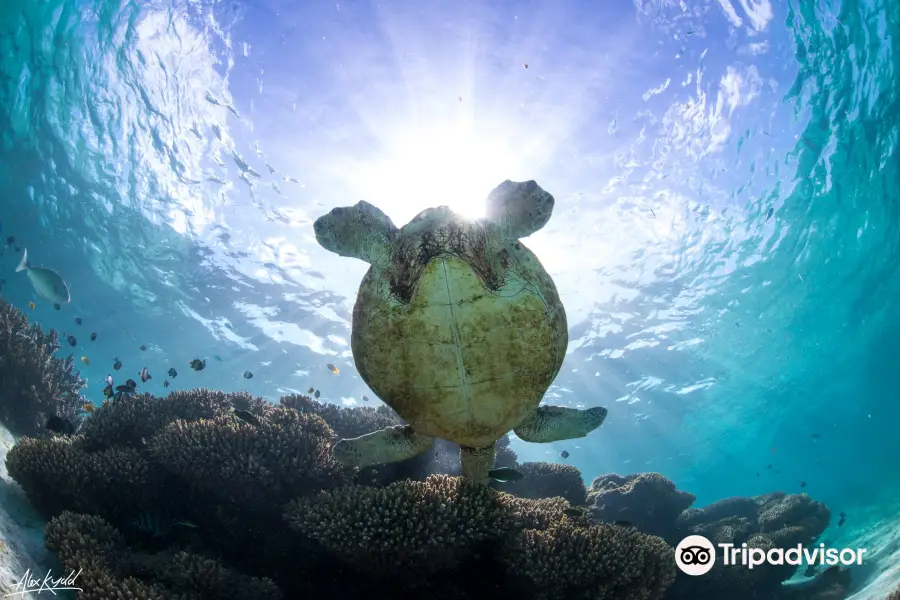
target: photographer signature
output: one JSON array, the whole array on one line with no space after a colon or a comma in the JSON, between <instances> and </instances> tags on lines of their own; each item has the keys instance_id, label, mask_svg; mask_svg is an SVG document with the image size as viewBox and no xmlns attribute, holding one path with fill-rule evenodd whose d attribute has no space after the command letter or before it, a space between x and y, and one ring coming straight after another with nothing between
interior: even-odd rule
<instances>
[{"instance_id":1,"label":"photographer signature","mask_svg":"<svg viewBox=\"0 0 900 600\"><path fill-rule=\"evenodd\" d=\"M84 591L80 588L75 586L75 581L81 573L81 568L77 573L73 570L68 577L52 578L49 569L44 579L39 579L34 576L29 569L25 573L16 585L13 592L4 595L3 598L13 597L23 595L29 593L34 593L38 594L46 591L56 595L57 591L67 590Z\"/></svg>"}]
</instances>

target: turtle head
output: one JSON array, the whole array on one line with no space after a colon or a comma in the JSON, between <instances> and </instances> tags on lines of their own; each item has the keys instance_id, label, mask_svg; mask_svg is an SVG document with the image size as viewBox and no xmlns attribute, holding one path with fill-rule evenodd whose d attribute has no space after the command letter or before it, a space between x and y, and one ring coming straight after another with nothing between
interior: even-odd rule
<instances>
[{"instance_id":1,"label":"turtle head","mask_svg":"<svg viewBox=\"0 0 900 600\"><path fill-rule=\"evenodd\" d=\"M398 230L387 215L375 206L364 201L360 201L356 205L349 207L337 207L315 221L314 228L317 241L322 247L339 255L361 259L371 264L388 264L390 253L390 245Z\"/></svg>"},{"instance_id":2,"label":"turtle head","mask_svg":"<svg viewBox=\"0 0 900 600\"><path fill-rule=\"evenodd\" d=\"M487 197L487 219L499 227L504 236L510 239L517 239L528 236L541 229L550 219L555 202L554 197L539 186L535 181L517 182L507 180L495 188Z\"/></svg>"}]
</instances>

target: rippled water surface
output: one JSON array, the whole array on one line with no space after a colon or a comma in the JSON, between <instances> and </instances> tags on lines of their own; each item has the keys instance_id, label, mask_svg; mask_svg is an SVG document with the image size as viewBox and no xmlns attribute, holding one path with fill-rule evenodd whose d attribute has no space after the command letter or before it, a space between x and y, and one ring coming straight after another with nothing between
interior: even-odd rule
<instances>
[{"instance_id":1,"label":"rippled water surface","mask_svg":"<svg viewBox=\"0 0 900 600\"><path fill-rule=\"evenodd\" d=\"M588 480L605 472L660 471L704 501L776 490L799 491L799 481L834 510L898 493L898 350L898 81L900 13L896 3L745 0L597 2L389 2L4 0L0 6L0 182L3 237L14 236L35 263L51 266L67 276L74 300L60 312L39 301L32 318L78 337L76 354L90 357L88 393L97 401L115 356L134 372L146 365L155 376L144 390L162 394L165 369L178 368L172 389L202 385L275 397L316 386L327 400L347 404L378 401L355 372L349 346L351 308L365 263L331 254L316 244L311 222L332 208L367 199L401 225L423 209L442 204L477 218L486 194L502 180L536 180L558 200L550 224L525 241L554 277L569 315L570 351L547 400L571 406L608 405L611 415L601 431L584 440L546 445L513 443L522 460L558 460L563 449ZM34 296L23 276L12 273L19 256L11 245L2 258L3 295L23 309ZM208 358L207 370L194 374L187 365L192 358Z\"/></svg>"}]
</instances>

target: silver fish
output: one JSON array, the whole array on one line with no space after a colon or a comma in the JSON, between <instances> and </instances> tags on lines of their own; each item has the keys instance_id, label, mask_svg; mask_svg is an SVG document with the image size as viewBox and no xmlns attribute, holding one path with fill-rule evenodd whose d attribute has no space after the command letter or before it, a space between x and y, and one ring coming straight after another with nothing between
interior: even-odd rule
<instances>
[{"instance_id":1,"label":"silver fish","mask_svg":"<svg viewBox=\"0 0 900 600\"><path fill-rule=\"evenodd\" d=\"M71 298L68 286L60 274L53 270L48 268L31 266L27 257L27 249L23 249L23 254L21 262L16 268L16 272L25 271L36 293L42 297L55 303L62 304L69 303Z\"/></svg>"}]
</instances>

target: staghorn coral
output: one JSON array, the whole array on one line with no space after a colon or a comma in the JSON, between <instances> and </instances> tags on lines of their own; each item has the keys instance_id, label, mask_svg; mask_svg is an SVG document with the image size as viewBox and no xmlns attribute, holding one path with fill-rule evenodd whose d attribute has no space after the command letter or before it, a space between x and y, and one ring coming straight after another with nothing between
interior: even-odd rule
<instances>
[{"instance_id":1,"label":"staghorn coral","mask_svg":"<svg viewBox=\"0 0 900 600\"><path fill-rule=\"evenodd\" d=\"M659 473L642 473L625 476L610 474L596 478L589 488L587 501L589 514L595 519L602 522L629 521L640 531L654 535L659 535L674 545L681 539L676 530L676 521L680 514L689 507L695 499L694 494L678 491L673 483Z\"/></svg>"},{"instance_id":2,"label":"staghorn coral","mask_svg":"<svg viewBox=\"0 0 900 600\"><path fill-rule=\"evenodd\" d=\"M544 600L645 600L660 598L675 578L674 552L662 539L639 533L635 530L605 525L581 526L570 520L554 523L545 530L523 529L505 550L503 561L511 572L521 573L534 587L535 597Z\"/></svg>"},{"instance_id":3,"label":"staghorn coral","mask_svg":"<svg viewBox=\"0 0 900 600\"><path fill-rule=\"evenodd\" d=\"M291 528L320 543L326 551L348 564L382 578L402 574L410 580L420 579L422 585L437 573L457 569L472 553L497 562L493 580L506 576L506 589L532 589L528 596L536 598L646 599L659 598L675 576L672 551L662 540L620 528L592 524L564 516L569 504L559 498L534 501L495 491L460 477L432 475L423 482L401 481L382 488L359 486L341 488L290 503L284 516Z\"/></svg>"},{"instance_id":4,"label":"staghorn coral","mask_svg":"<svg viewBox=\"0 0 900 600\"><path fill-rule=\"evenodd\" d=\"M347 469L336 462L331 455L332 431L320 417L281 407L272 407L260 420L259 425L252 425L229 416L224 416L196 421L174 421L148 442L148 448L153 459L191 486L202 489L231 502L253 507L280 506L292 498L308 492L340 485L345 479Z\"/></svg>"},{"instance_id":5,"label":"staghorn coral","mask_svg":"<svg viewBox=\"0 0 900 600\"><path fill-rule=\"evenodd\" d=\"M107 514L119 514L121 510L132 510L158 502L163 479L160 471L148 462L137 450L130 448L112 448L92 454L84 450L80 436L70 437L55 436L47 438L22 438L7 455L6 463L9 473L22 487L35 505L49 514L55 514L66 508L78 510L103 511Z\"/></svg>"},{"instance_id":6,"label":"staghorn coral","mask_svg":"<svg viewBox=\"0 0 900 600\"><path fill-rule=\"evenodd\" d=\"M378 572L383 570L396 571L411 569L423 574L456 566L470 546L490 539L513 525L513 515L502 509L490 490L460 477L433 475L424 482L396 482L384 488L354 486L320 493L314 498L297 500L288 505L285 518L292 528L319 542L326 550L352 564Z\"/></svg>"},{"instance_id":7,"label":"staghorn coral","mask_svg":"<svg viewBox=\"0 0 900 600\"><path fill-rule=\"evenodd\" d=\"M587 492L581 473L577 468L569 465L541 462L530 462L520 464L517 468L524 476L521 480L505 483L498 487L503 491L523 497L532 499L549 498L558 496L565 499L573 505L580 506L585 504Z\"/></svg>"},{"instance_id":8,"label":"staghorn coral","mask_svg":"<svg viewBox=\"0 0 900 600\"><path fill-rule=\"evenodd\" d=\"M138 600L199 600L205 598L219 598L226 600L281 599L282 593L272 580L252 577L227 569L215 560L183 551L148 555L131 552L121 534L102 518L66 511L50 521L46 527L45 541L48 549L56 553L64 567L79 574L73 584L83 589L79 596L82 600L116 600L127 598Z\"/></svg>"},{"instance_id":9,"label":"staghorn coral","mask_svg":"<svg viewBox=\"0 0 900 600\"><path fill-rule=\"evenodd\" d=\"M82 426L80 432L84 437L84 446L91 451L116 446L143 447L151 437L176 420L195 420L214 417L229 413L233 404L249 405L253 398L246 393L230 394L203 388L173 392L161 399L147 394L132 397L120 402L105 401Z\"/></svg>"},{"instance_id":10,"label":"staghorn coral","mask_svg":"<svg viewBox=\"0 0 900 600\"><path fill-rule=\"evenodd\" d=\"M401 418L388 407L384 405L376 409L371 407L362 407L350 409L330 404L319 402L305 395L294 394L280 398L281 405L305 413L311 413L320 416L334 431L338 439L353 438L395 425L404 423Z\"/></svg>"},{"instance_id":11,"label":"staghorn coral","mask_svg":"<svg viewBox=\"0 0 900 600\"><path fill-rule=\"evenodd\" d=\"M79 395L86 383L73 368L73 360L71 355L63 360L53 355L60 347L57 333L53 330L45 334L38 324L29 324L24 314L0 297L0 421L15 435L34 435L42 431L47 416L56 414L75 423L78 408L82 402Z\"/></svg>"}]
</instances>

